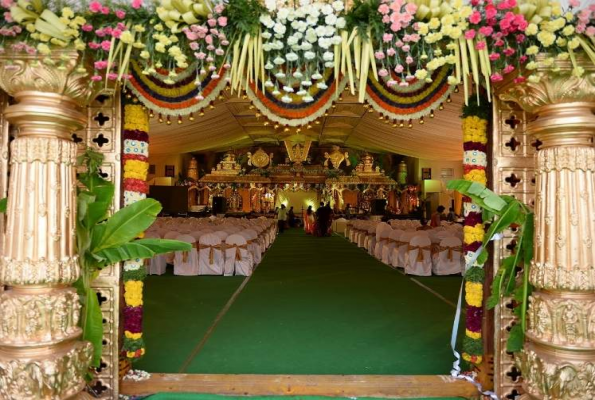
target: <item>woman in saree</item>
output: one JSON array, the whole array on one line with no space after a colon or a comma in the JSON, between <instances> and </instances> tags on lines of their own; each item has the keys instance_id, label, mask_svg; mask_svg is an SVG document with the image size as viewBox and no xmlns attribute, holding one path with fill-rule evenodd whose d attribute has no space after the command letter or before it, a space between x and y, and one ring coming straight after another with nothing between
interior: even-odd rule
<instances>
[{"instance_id":1,"label":"woman in saree","mask_svg":"<svg viewBox=\"0 0 595 400\"><path fill-rule=\"evenodd\" d=\"M311 206L310 205L306 211L304 211L303 219L304 221L304 229L307 235L308 234L313 234L315 229L315 216Z\"/></svg>"}]
</instances>

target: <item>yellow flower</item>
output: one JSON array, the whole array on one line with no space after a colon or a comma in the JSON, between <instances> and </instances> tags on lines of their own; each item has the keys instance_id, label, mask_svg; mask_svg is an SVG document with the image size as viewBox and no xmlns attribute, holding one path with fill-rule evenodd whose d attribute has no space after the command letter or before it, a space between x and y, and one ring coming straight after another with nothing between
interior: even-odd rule
<instances>
[{"instance_id":1,"label":"yellow flower","mask_svg":"<svg viewBox=\"0 0 595 400\"><path fill-rule=\"evenodd\" d=\"M149 122L148 113L144 110L142 106L137 104L130 104L125 106L124 113L125 111L124 129L129 130L139 130L144 132L148 132L149 128Z\"/></svg>"},{"instance_id":2,"label":"yellow flower","mask_svg":"<svg viewBox=\"0 0 595 400\"><path fill-rule=\"evenodd\" d=\"M144 59L148 59L150 58L150 54L149 52L145 50L140 53L140 57Z\"/></svg>"},{"instance_id":3,"label":"yellow flower","mask_svg":"<svg viewBox=\"0 0 595 400\"><path fill-rule=\"evenodd\" d=\"M415 73L415 77L420 80L424 80L428 75L428 74L427 70L423 69L418 69Z\"/></svg>"},{"instance_id":4,"label":"yellow flower","mask_svg":"<svg viewBox=\"0 0 595 400\"><path fill-rule=\"evenodd\" d=\"M76 50L83 51L81 50L85 50L86 46L86 45L82 40L78 39L76 39L76 41L74 43Z\"/></svg>"},{"instance_id":5,"label":"yellow flower","mask_svg":"<svg viewBox=\"0 0 595 400\"><path fill-rule=\"evenodd\" d=\"M537 34L538 32L538 27L536 24L532 23L528 25L525 31L526 34L532 36Z\"/></svg>"},{"instance_id":6,"label":"yellow flower","mask_svg":"<svg viewBox=\"0 0 595 400\"><path fill-rule=\"evenodd\" d=\"M562 52L557 55L557 59L563 61L569 59L569 53L567 52Z\"/></svg>"},{"instance_id":7,"label":"yellow flower","mask_svg":"<svg viewBox=\"0 0 595 400\"><path fill-rule=\"evenodd\" d=\"M579 47L580 46L580 42L578 38L576 37L573 38L573 39L568 42L568 48L573 50Z\"/></svg>"},{"instance_id":8,"label":"yellow flower","mask_svg":"<svg viewBox=\"0 0 595 400\"><path fill-rule=\"evenodd\" d=\"M33 24L27 24L26 26L26 30L31 33L35 32L36 30L35 25Z\"/></svg>"},{"instance_id":9,"label":"yellow flower","mask_svg":"<svg viewBox=\"0 0 595 400\"><path fill-rule=\"evenodd\" d=\"M570 25L568 25L562 30L562 34L566 36L568 36L572 35L575 31L575 30L574 26Z\"/></svg>"},{"instance_id":10,"label":"yellow flower","mask_svg":"<svg viewBox=\"0 0 595 400\"><path fill-rule=\"evenodd\" d=\"M159 42L155 44L155 49L157 52L164 53L165 51L165 45L163 43Z\"/></svg>"},{"instance_id":11,"label":"yellow flower","mask_svg":"<svg viewBox=\"0 0 595 400\"><path fill-rule=\"evenodd\" d=\"M418 26L418 33L423 36L428 34L429 30L428 25L425 23L419 23Z\"/></svg>"},{"instance_id":12,"label":"yellow flower","mask_svg":"<svg viewBox=\"0 0 595 400\"><path fill-rule=\"evenodd\" d=\"M126 305L132 307L142 306L143 304L142 292L143 288L143 281L127 281L124 286L125 286L125 291L124 296Z\"/></svg>"},{"instance_id":13,"label":"yellow flower","mask_svg":"<svg viewBox=\"0 0 595 400\"><path fill-rule=\"evenodd\" d=\"M134 358L136 355L136 353L134 352L128 351L127 354L127 358Z\"/></svg>"},{"instance_id":14,"label":"yellow flower","mask_svg":"<svg viewBox=\"0 0 595 400\"><path fill-rule=\"evenodd\" d=\"M528 77L528 81L531 83L539 83L540 81L540 77L536 75L531 75Z\"/></svg>"},{"instance_id":15,"label":"yellow flower","mask_svg":"<svg viewBox=\"0 0 595 400\"><path fill-rule=\"evenodd\" d=\"M487 177L485 171L486 170L479 169L477 170L473 170L464 175L463 178L466 180L479 183L485 186L487 186Z\"/></svg>"},{"instance_id":16,"label":"yellow flower","mask_svg":"<svg viewBox=\"0 0 595 400\"><path fill-rule=\"evenodd\" d=\"M537 34L537 38L541 44L545 47L549 47L550 46L554 43L556 39L556 35L550 32L546 31L542 31Z\"/></svg>"},{"instance_id":17,"label":"yellow flower","mask_svg":"<svg viewBox=\"0 0 595 400\"><path fill-rule=\"evenodd\" d=\"M431 19L429 23L429 28L434 29L438 29L440 26L440 20L437 18L435 17Z\"/></svg>"},{"instance_id":18,"label":"yellow flower","mask_svg":"<svg viewBox=\"0 0 595 400\"><path fill-rule=\"evenodd\" d=\"M526 64L526 69L529 70L533 70L537 68L538 66L538 64L534 61L532 61Z\"/></svg>"},{"instance_id":19,"label":"yellow flower","mask_svg":"<svg viewBox=\"0 0 595 400\"><path fill-rule=\"evenodd\" d=\"M481 332L474 332L467 329L466 330L466 336L467 336L473 339L480 339L481 337Z\"/></svg>"},{"instance_id":20,"label":"yellow flower","mask_svg":"<svg viewBox=\"0 0 595 400\"><path fill-rule=\"evenodd\" d=\"M465 299L468 305L475 307L481 307L483 299L483 286L481 283L471 282L465 282Z\"/></svg>"},{"instance_id":21,"label":"yellow flower","mask_svg":"<svg viewBox=\"0 0 595 400\"><path fill-rule=\"evenodd\" d=\"M62 17L67 18L69 19L74 17L74 13L72 9L69 7L64 7L61 12L62 16Z\"/></svg>"},{"instance_id":22,"label":"yellow flower","mask_svg":"<svg viewBox=\"0 0 595 400\"><path fill-rule=\"evenodd\" d=\"M127 160L124 166L124 178L129 178L133 179L146 180L147 175L149 166L148 162L137 160Z\"/></svg>"},{"instance_id":23,"label":"yellow flower","mask_svg":"<svg viewBox=\"0 0 595 400\"><path fill-rule=\"evenodd\" d=\"M133 29L134 31L140 33L145 32L145 30L146 30L144 26L140 24L138 24L133 27Z\"/></svg>"},{"instance_id":24,"label":"yellow flower","mask_svg":"<svg viewBox=\"0 0 595 400\"><path fill-rule=\"evenodd\" d=\"M534 45L527 48L526 53L528 55L535 55L539 53L539 47Z\"/></svg>"},{"instance_id":25,"label":"yellow flower","mask_svg":"<svg viewBox=\"0 0 595 400\"><path fill-rule=\"evenodd\" d=\"M51 54L51 50L48 45L43 43L39 43L37 46L37 50L38 50L40 54L45 55L49 55Z\"/></svg>"},{"instance_id":26,"label":"yellow flower","mask_svg":"<svg viewBox=\"0 0 595 400\"><path fill-rule=\"evenodd\" d=\"M164 27L163 29L163 25L159 24L158 24L154 26L154 29L157 31L163 31Z\"/></svg>"},{"instance_id":27,"label":"yellow flower","mask_svg":"<svg viewBox=\"0 0 595 400\"><path fill-rule=\"evenodd\" d=\"M472 356L466 353L463 353L462 358L468 362L471 362L477 365L477 364L481 364L482 360L482 356Z\"/></svg>"},{"instance_id":28,"label":"yellow flower","mask_svg":"<svg viewBox=\"0 0 595 400\"><path fill-rule=\"evenodd\" d=\"M572 70L572 75L577 77L581 77L584 75L585 71L583 67L578 66Z\"/></svg>"},{"instance_id":29,"label":"yellow flower","mask_svg":"<svg viewBox=\"0 0 595 400\"><path fill-rule=\"evenodd\" d=\"M464 243L469 244L476 242L483 242L485 234L484 228L482 224L478 224L475 226L464 226Z\"/></svg>"},{"instance_id":30,"label":"yellow flower","mask_svg":"<svg viewBox=\"0 0 595 400\"><path fill-rule=\"evenodd\" d=\"M134 35L129 31L125 31L121 33L120 39L123 43L128 44L130 44L134 42Z\"/></svg>"},{"instance_id":31,"label":"yellow flower","mask_svg":"<svg viewBox=\"0 0 595 400\"><path fill-rule=\"evenodd\" d=\"M125 337L129 339L135 340L139 340L142 336L142 333L133 333L129 331L125 331Z\"/></svg>"}]
</instances>

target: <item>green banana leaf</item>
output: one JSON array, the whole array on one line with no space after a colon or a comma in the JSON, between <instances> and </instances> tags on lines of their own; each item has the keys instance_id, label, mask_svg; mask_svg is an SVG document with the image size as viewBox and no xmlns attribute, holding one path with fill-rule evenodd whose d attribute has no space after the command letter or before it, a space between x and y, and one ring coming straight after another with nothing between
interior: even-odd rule
<instances>
[{"instance_id":1,"label":"green banana leaf","mask_svg":"<svg viewBox=\"0 0 595 400\"><path fill-rule=\"evenodd\" d=\"M140 239L116 247L106 248L93 254L102 260L107 265L127 260L140 258L142 259L151 258L155 255L177 251L190 251L192 247L191 244L174 240L152 239Z\"/></svg>"}]
</instances>

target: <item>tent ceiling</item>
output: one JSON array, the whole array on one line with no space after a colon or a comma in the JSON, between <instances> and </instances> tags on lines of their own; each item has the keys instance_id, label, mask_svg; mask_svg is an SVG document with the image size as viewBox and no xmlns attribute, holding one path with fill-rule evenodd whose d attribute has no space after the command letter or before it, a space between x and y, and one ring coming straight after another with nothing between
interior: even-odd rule
<instances>
[{"instance_id":1,"label":"tent ceiling","mask_svg":"<svg viewBox=\"0 0 595 400\"><path fill-rule=\"evenodd\" d=\"M181 125L160 123L154 117L150 129L152 154L165 154L195 152L208 150L221 151L267 143L276 143L285 139L309 138L323 144L337 144L345 147L384 153L389 152L426 159L462 160L462 138L460 117L463 100L463 93L453 93L452 102L444 104L444 110L435 112L435 118L426 117L423 125L414 120L413 127L393 128L392 123L385 123L375 111L371 113L351 95L344 94L342 101L337 102L335 108L329 110L328 116L321 118L320 124L313 124L309 130L305 126L297 137L295 127L285 133L282 127L275 129L274 123L264 126L265 117L256 118L257 111L251 104L249 100L240 98L225 91L223 100L217 100L214 109L205 110L205 116L196 116L194 121L184 120Z\"/></svg>"}]
</instances>

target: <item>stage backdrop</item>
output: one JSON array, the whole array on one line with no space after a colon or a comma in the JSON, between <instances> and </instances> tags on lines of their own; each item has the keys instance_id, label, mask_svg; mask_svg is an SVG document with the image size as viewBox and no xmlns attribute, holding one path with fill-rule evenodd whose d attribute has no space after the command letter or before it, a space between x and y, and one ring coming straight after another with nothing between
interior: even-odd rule
<instances>
[{"instance_id":1,"label":"stage backdrop","mask_svg":"<svg viewBox=\"0 0 595 400\"><path fill-rule=\"evenodd\" d=\"M294 191L288 190L281 190L277 192L275 207L279 207L283 204L285 204L287 208L293 206L296 215L301 215L302 210L306 210L311 204L315 211L319 204L319 195L318 191L314 190L307 191L303 190Z\"/></svg>"}]
</instances>

